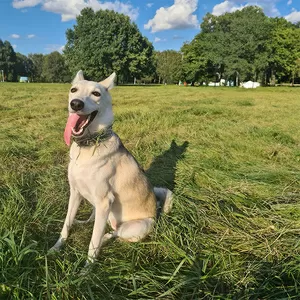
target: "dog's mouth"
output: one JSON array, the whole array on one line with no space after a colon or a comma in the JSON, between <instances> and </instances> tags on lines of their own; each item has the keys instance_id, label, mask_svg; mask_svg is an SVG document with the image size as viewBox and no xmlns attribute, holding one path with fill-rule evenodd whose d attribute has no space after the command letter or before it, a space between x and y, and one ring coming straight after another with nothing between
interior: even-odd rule
<instances>
[{"instance_id":1,"label":"dog's mouth","mask_svg":"<svg viewBox=\"0 0 300 300\"><path fill-rule=\"evenodd\" d=\"M64 133L64 139L66 143L68 146L70 145L72 136L77 137L79 137L83 135L85 131L92 122L96 116L98 112L98 110L94 111L90 114L86 115L79 115L75 113L70 113L67 122Z\"/></svg>"},{"instance_id":2,"label":"dog's mouth","mask_svg":"<svg viewBox=\"0 0 300 300\"><path fill-rule=\"evenodd\" d=\"M84 133L85 129L89 126L96 116L98 112L97 109L95 112L94 110L91 114L87 115L80 115L78 120L75 125L72 129L72 135L75 136L80 136Z\"/></svg>"}]
</instances>

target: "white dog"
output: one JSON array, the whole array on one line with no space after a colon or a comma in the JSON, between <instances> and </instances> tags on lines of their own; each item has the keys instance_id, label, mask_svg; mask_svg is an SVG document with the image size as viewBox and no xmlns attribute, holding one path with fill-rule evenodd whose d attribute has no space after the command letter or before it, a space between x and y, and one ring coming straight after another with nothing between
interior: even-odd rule
<instances>
[{"instance_id":1,"label":"white dog","mask_svg":"<svg viewBox=\"0 0 300 300\"><path fill-rule=\"evenodd\" d=\"M170 190L163 188L152 188L144 173L134 158L126 149L117 135L112 131L113 117L111 96L108 91L114 86L115 73L100 83L84 80L83 73L79 71L73 81L69 96L69 116L65 130L64 137L66 144L70 145L73 139L70 151L70 161L68 171L68 176L70 187L70 195L67 215L59 239L51 250L59 250L67 238L79 206L83 198L87 199L94 207L95 222L88 252L88 262L93 262L97 256L102 243L112 237L116 237L133 242L143 239L151 230L159 207L166 213L171 209L172 201L172 194ZM113 232L105 234L105 228L108 220ZM88 221L94 218L91 216Z\"/></svg>"}]
</instances>

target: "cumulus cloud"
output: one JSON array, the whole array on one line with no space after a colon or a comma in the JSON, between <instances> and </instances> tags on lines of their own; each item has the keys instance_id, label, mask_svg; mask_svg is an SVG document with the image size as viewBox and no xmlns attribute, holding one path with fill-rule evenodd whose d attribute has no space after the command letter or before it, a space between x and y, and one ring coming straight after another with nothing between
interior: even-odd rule
<instances>
[{"instance_id":1,"label":"cumulus cloud","mask_svg":"<svg viewBox=\"0 0 300 300\"><path fill-rule=\"evenodd\" d=\"M154 43L163 42L167 41L165 40L167 39L163 39L156 37L155 36Z\"/></svg>"},{"instance_id":2,"label":"cumulus cloud","mask_svg":"<svg viewBox=\"0 0 300 300\"><path fill-rule=\"evenodd\" d=\"M292 4L292 0L289 0L287 3L287 5L291 5Z\"/></svg>"},{"instance_id":3,"label":"cumulus cloud","mask_svg":"<svg viewBox=\"0 0 300 300\"><path fill-rule=\"evenodd\" d=\"M236 6L236 4L234 2L230 1L225 1L221 3L214 6L212 13L213 15L218 16L222 15L227 12L231 13L232 12L243 9L246 6L240 5L241 6Z\"/></svg>"},{"instance_id":4,"label":"cumulus cloud","mask_svg":"<svg viewBox=\"0 0 300 300\"><path fill-rule=\"evenodd\" d=\"M196 28L199 24L196 14L193 14L197 9L198 0L174 0L174 4L169 7L162 7L157 10L154 18L149 20L147 24L143 25L145 29L151 30L152 33L165 30L174 29L179 29Z\"/></svg>"},{"instance_id":5,"label":"cumulus cloud","mask_svg":"<svg viewBox=\"0 0 300 300\"><path fill-rule=\"evenodd\" d=\"M20 38L20 35L16 34L11 34L11 38L18 39Z\"/></svg>"},{"instance_id":6,"label":"cumulus cloud","mask_svg":"<svg viewBox=\"0 0 300 300\"><path fill-rule=\"evenodd\" d=\"M235 11L240 10L247 6L257 6L261 7L264 11L266 15L274 17L274 16L278 16L281 14L280 13L276 6L276 2L278 2L278 0L258 0L256 1L252 0L248 1L238 0L226 0L214 6L212 13L214 15L219 16L228 12L230 13Z\"/></svg>"},{"instance_id":7,"label":"cumulus cloud","mask_svg":"<svg viewBox=\"0 0 300 300\"><path fill-rule=\"evenodd\" d=\"M300 22L300 11L294 10L292 10L294 11L290 14L286 16L285 17L286 20L290 22L295 23Z\"/></svg>"},{"instance_id":8,"label":"cumulus cloud","mask_svg":"<svg viewBox=\"0 0 300 300\"><path fill-rule=\"evenodd\" d=\"M63 51L65 47L64 45L54 44L47 44L45 48L46 51L48 52L52 52L57 51L61 53L63 52L61 51Z\"/></svg>"},{"instance_id":9,"label":"cumulus cloud","mask_svg":"<svg viewBox=\"0 0 300 300\"><path fill-rule=\"evenodd\" d=\"M154 3L148 3L145 5L149 8L151 8L152 7Z\"/></svg>"},{"instance_id":10,"label":"cumulus cloud","mask_svg":"<svg viewBox=\"0 0 300 300\"><path fill-rule=\"evenodd\" d=\"M28 34L27 37L28 38L30 39L35 37L35 34Z\"/></svg>"},{"instance_id":11,"label":"cumulus cloud","mask_svg":"<svg viewBox=\"0 0 300 300\"><path fill-rule=\"evenodd\" d=\"M15 8L19 9L27 7L33 7L41 3L43 1L41 0L14 0L12 4L14 8Z\"/></svg>"},{"instance_id":12,"label":"cumulus cloud","mask_svg":"<svg viewBox=\"0 0 300 300\"><path fill-rule=\"evenodd\" d=\"M129 16L133 21L137 19L138 15L138 8L134 8L130 3L123 3L119 0L111 1L105 1L101 2L97 0L13 0L13 7L17 8L32 7L41 4L42 9L46 11L56 13L61 15L62 21L68 21L76 18L76 16L80 14L80 12L83 8L90 7L96 11L100 9L106 9L113 10L117 12L122 13Z\"/></svg>"}]
</instances>

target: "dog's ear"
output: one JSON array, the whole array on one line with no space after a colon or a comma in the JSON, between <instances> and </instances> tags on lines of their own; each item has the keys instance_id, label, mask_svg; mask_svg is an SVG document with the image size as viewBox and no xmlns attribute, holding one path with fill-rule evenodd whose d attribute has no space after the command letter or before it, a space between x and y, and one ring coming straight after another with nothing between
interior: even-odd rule
<instances>
[{"instance_id":1,"label":"dog's ear","mask_svg":"<svg viewBox=\"0 0 300 300\"><path fill-rule=\"evenodd\" d=\"M75 84L76 82L84 80L83 71L81 70L79 71L78 71L75 77L72 82L72 84Z\"/></svg>"},{"instance_id":2,"label":"dog's ear","mask_svg":"<svg viewBox=\"0 0 300 300\"><path fill-rule=\"evenodd\" d=\"M116 72L112 73L109 77L104 80L100 82L98 82L108 90L112 89L114 86L114 81L116 77L116 73L114 73Z\"/></svg>"}]
</instances>

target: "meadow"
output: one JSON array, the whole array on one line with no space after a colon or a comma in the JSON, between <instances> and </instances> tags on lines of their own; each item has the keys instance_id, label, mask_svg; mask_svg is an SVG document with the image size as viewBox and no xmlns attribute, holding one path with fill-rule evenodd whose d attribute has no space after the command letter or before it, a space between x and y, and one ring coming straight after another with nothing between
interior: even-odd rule
<instances>
[{"instance_id":1,"label":"meadow","mask_svg":"<svg viewBox=\"0 0 300 300\"><path fill-rule=\"evenodd\" d=\"M126 243L116 240L103 247L98 260L86 275L80 273L85 261L93 224L74 226L66 247L58 254L50 255L46 252L55 243L65 218L69 191L67 179L68 149L63 140L63 133L67 115L67 102L68 84L18 84L0 83L0 109L1 113L0 148L0 299L254 299L299 299L300 269L300 121L300 89L285 87L256 89L162 86L115 87L112 91L115 116L114 129L145 170L153 185L169 187L175 194L174 206L170 214L162 216L157 222L154 230L145 241L137 243ZM78 218L83 220L91 213L89 203L83 203Z\"/></svg>"}]
</instances>

